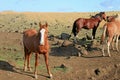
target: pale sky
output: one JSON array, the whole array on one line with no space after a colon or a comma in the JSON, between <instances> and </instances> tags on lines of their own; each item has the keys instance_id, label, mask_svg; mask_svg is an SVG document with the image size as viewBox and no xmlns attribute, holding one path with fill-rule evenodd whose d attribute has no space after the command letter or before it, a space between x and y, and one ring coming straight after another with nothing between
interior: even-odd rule
<instances>
[{"instance_id":1,"label":"pale sky","mask_svg":"<svg viewBox=\"0 0 120 80\"><path fill-rule=\"evenodd\" d=\"M104 11L120 11L120 0L0 0L0 12L5 11L10 11L25 12L89 12Z\"/></svg>"}]
</instances>

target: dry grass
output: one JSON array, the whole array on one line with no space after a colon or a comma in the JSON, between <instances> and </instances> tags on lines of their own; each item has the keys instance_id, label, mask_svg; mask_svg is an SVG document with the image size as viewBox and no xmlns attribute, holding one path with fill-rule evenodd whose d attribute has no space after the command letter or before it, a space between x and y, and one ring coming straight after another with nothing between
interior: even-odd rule
<instances>
[{"instance_id":1,"label":"dry grass","mask_svg":"<svg viewBox=\"0 0 120 80\"><path fill-rule=\"evenodd\" d=\"M0 31L5 32L3 31L8 32L23 32L25 29L32 28L38 29L38 23L41 22L48 22L49 26L49 33L51 34L58 35L62 33L62 32L69 33L71 32L72 27L73 23L77 18L81 17L85 18L89 18L91 14L92 15L94 15L99 12L87 13L72 12L70 13L56 13L58 12L54 13L50 12L48 13L40 12L42 13L36 12L37 13L33 12L1 12L0 15ZM106 15L111 15L120 14L120 12L106 12ZM101 22L100 27L102 27L105 22L103 20L102 23ZM81 31L83 31L81 35L83 35L84 30ZM88 31L88 33L91 33L91 31Z\"/></svg>"}]
</instances>

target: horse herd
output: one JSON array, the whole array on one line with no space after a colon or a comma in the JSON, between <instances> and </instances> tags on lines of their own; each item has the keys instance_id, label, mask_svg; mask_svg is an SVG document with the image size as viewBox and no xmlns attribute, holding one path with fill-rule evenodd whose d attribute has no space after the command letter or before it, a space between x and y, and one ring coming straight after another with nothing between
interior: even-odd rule
<instances>
[{"instance_id":1,"label":"horse herd","mask_svg":"<svg viewBox=\"0 0 120 80\"><path fill-rule=\"evenodd\" d=\"M82 18L78 18L78 19L74 21L71 35L73 34L76 40L76 38L79 32L82 28L87 29L93 29L92 32L92 38L95 39L95 37L96 31L101 21L103 20L107 21L104 26L103 29L103 33L101 37L101 43L102 45L105 41L107 35L108 38L107 43L107 50L110 57L111 55L110 56L110 52L109 48L111 42L112 43L112 47L114 50L114 43L116 40L116 47L117 51L119 51L118 48L118 38L120 34L120 19L119 15L111 16L106 16L105 12L101 12L97 14L96 15L89 18L90 19ZM38 76L37 78L37 72L38 60L39 54L43 54L44 56L47 69L50 79L52 76L51 72L49 68L48 60L49 52L48 35L48 23L46 22L43 26L40 22L39 25L39 29L38 33L35 29L30 29L23 32L23 41L25 57L24 64L24 71L29 70L31 70L30 63L30 57L32 52L36 53L35 54L35 68L34 75L37 80ZM103 56L105 56L104 51L104 44L102 50Z\"/></svg>"}]
</instances>

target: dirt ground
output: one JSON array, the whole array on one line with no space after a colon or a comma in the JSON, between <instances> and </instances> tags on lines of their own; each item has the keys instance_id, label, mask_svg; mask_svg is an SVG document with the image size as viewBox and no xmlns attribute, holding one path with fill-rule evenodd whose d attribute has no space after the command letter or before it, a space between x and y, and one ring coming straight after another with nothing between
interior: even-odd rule
<instances>
[{"instance_id":1,"label":"dirt ground","mask_svg":"<svg viewBox=\"0 0 120 80\"><path fill-rule=\"evenodd\" d=\"M51 49L49 59L49 63L53 77L52 79L49 79L47 74L43 56L41 54L40 57L40 66L38 70L38 80L120 80L120 52L118 52L111 50L111 57L108 57L108 55L106 52L106 57L102 57L101 48L100 50L100 45L98 45L92 49L90 50L86 50L87 54L83 54L82 56L77 56L77 54L75 54L79 52L79 47L75 47L75 45L64 46L60 46L58 41L54 40L50 40ZM2 32L0 32L0 73L0 80L34 80L34 74L33 76L34 67L34 55L33 53L32 61L33 63L31 63L33 70L32 72L26 71L28 72L24 72L23 69L23 62L24 58L22 42L22 34L18 33ZM78 44L77 46L79 46ZM20 62L21 60L21 64Z\"/></svg>"}]
</instances>

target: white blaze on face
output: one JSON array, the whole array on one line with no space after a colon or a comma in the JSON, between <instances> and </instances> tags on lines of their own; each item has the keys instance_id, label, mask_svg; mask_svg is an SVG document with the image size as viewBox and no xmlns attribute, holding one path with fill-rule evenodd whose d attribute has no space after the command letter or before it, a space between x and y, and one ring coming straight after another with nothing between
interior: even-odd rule
<instances>
[{"instance_id":1,"label":"white blaze on face","mask_svg":"<svg viewBox=\"0 0 120 80\"><path fill-rule=\"evenodd\" d=\"M40 45L44 45L44 39L45 29L41 29L40 32L41 34Z\"/></svg>"}]
</instances>

